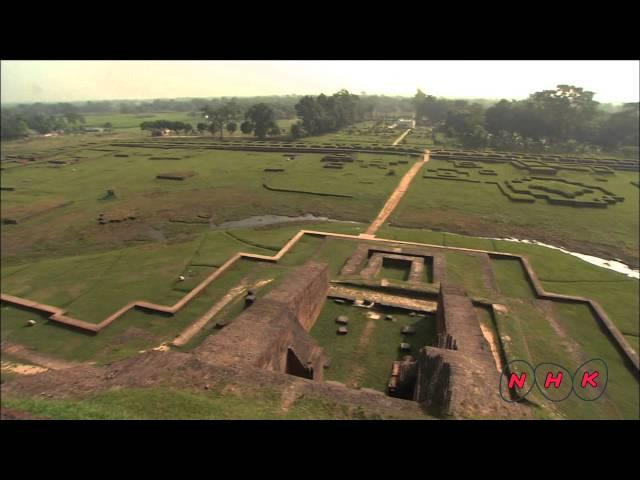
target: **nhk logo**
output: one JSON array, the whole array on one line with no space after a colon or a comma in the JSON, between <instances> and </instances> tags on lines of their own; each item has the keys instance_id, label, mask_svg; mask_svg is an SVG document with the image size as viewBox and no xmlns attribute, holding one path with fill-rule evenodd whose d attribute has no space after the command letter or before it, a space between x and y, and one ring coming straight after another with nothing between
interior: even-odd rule
<instances>
[{"instance_id":1,"label":"nhk logo","mask_svg":"<svg viewBox=\"0 0 640 480\"><path fill-rule=\"evenodd\" d=\"M573 372L558 364L550 362L540 363L535 368L528 362L524 360L511 360L503 369L500 379L499 391L502 398L508 402L515 402L523 400L536 386L544 397L553 402L559 402L568 398L572 393L582 400L587 401L594 401L601 397L606 388L608 377L608 369L606 363L600 358L590 360L582 364Z\"/></svg>"}]
</instances>

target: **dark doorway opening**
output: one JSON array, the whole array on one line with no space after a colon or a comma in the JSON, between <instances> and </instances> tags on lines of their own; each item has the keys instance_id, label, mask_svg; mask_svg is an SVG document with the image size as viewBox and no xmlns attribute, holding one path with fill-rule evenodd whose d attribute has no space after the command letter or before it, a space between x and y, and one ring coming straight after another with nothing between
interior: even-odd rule
<instances>
[{"instance_id":1,"label":"dark doorway opening","mask_svg":"<svg viewBox=\"0 0 640 480\"><path fill-rule=\"evenodd\" d=\"M313 368L303 365L295 353L292 348L288 348L286 362L285 373L303 378L309 379L313 379Z\"/></svg>"},{"instance_id":2,"label":"dark doorway opening","mask_svg":"<svg viewBox=\"0 0 640 480\"><path fill-rule=\"evenodd\" d=\"M388 383L387 394L390 396L407 400L414 400L415 389L417 377L417 365L415 361L407 361L393 361L391 375Z\"/></svg>"}]
</instances>

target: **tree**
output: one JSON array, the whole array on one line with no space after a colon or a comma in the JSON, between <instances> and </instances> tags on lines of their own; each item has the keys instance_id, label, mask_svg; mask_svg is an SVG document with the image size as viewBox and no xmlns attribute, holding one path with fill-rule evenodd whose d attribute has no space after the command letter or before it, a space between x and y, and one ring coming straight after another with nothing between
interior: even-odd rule
<instances>
[{"instance_id":1,"label":"tree","mask_svg":"<svg viewBox=\"0 0 640 480\"><path fill-rule=\"evenodd\" d=\"M268 131L268 135L271 136L279 136L281 133L281 131L277 123L274 123L270 128Z\"/></svg>"},{"instance_id":2,"label":"tree","mask_svg":"<svg viewBox=\"0 0 640 480\"><path fill-rule=\"evenodd\" d=\"M363 118L366 110L362 108L359 97L350 93L346 90L342 90L329 97L321 93L318 97L305 96L295 105L296 113L301 120L303 128L310 134L319 134L337 130L343 128L356 122Z\"/></svg>"},{"instance_id":3,"label":"tree","mask_svg":"<svg viewBox=\"0 0 640 480\"><path fill-rule=\"evenodd\" d=\"M487 140L488 134L484 127L481 125L476 124L471 130L463 135L461 140L464 147L473 148L483 148L487 146Z\"/></svg>"},{"instance_id":4,"label":"tree","mask_svg":"<svg viewBox=\"0 0 640 480\"><path fill-rule=\"evenodd\" d=\"M624 145L637 147L640 143L639 133L640 129L640 103L625 103L621 111L608 115L601 123L598 128L597 139L598 143L609 148L616 148Z\"/></svg>"},{"instance_id":5,"label":"tree","mask_svg":"<svg viewBox=\"0 0 640 480\"><path fill-rule=\"evenodd\" d=\"M207 124L203 122L199 122L196 127L199 132L202 133L208 130L208 125Z\"/></svg>"},{"instance_id":6,"label":"tree","mask_svg":"<svg viewBox=\"0 0 640 480\"><path fill-rule=\"evenodd\" d=\"M236 122L229 122L228 124L227 122L226 128L230 135L234 135L233 134L237 129L238 126L237 126Z\"/></svg>"},{"instance_id":7,"label":"tree","mask_svg":"<svg viewBox=\"0 0 640 480\"><path fill-rule=\"evenodd\" d=\"M555 142L563 142L572 137L576 130L581 128L586 123L592 120L596 112L598 103L593 100L594 93L572 85L559 85L553 90L546 90L532 94L529 99L540 114L539 119L542 120L544 136Z\"/></svg>"},{"instance_id":8,"label":"tree","mask_svg":"<svg viewBox=\"0 0 640 480\"><path fill-rule=\"evenodd\" d=\"M41 114L38 114L26 120L29 127L41 134L45 134L51 132L53 129L53 124L52 117L47 117Z\"/></svg>"},{"instance_id":9,"label":"tree","mask_svg":"<svg viewBox=\"0 0 640 480\"><path fill-rule=\"evenodd\" d=\"M446 120L448 108L448 101L444 99L439 99L431 95L426 95L419 89L412 101L415 111L416 125L433 125Z\"/></svg>"},{"instance_id":10,"label":"tree","mask_svg":"<svg viewBox=\"0 0 640 480\"><path fill-rule=\"evenodd\" d=\"M482 106L476 103L470 104L465 101L456 101L447 113L445 125L445 130L451 135L473 135L476 127L484 125L484 111Z\"/></svg>"},{"instance_id":11,"label":"tree","mask_svg":"<svg viewBox=\"0 0 640 480\"><path fill-rule=\"evenodd\" d=\"M2 111L0 123L0 130L1 138L8 139L18 138L27 135L28 129L27 123L21 118L13 113Z\"/></svg>"},{"instance_id":12,"label":"tree","mask_svg":"<svg viewBox=\"0 0 640 480\"><path fill-rule=\"evenodd\" d=\"M306 135L306 132L304 128L300 122L294 124L292 124L290 128L291 135L295 138L300 138Z\"/></svg>"},{"instance_id":13,"label":"tree","mask_svg":"<svg viewBox=\"0 0 640 480\"><path fill-rule=\"evenodd\" d=\"M497 134L502 131L508 132L513 131L514 126L513 119L513 110L511 102L504 99L489 108L485 111L485 128L493 134Z\"/></svg>"},{"instance_id":14,"label":"tree","mask_svg":"<svg viewBox=\"0 0 640 480\"><path fill-rule=\"evenodd\" d=\"M65 118L68 123L75 124L78 122L83 123L85 123L85 117L81 115L75 111L68 111L62 115Z\"/></svg>"},{"instance_id":15,"label":"tree","mask_svg":"<svg viewBox=\"0 0 640 480\"><path fill-rule=\"evenodd\" d=\"M233 118L237 116L238 109L237 105L233 100L219 107L215 108L212 106L206 106L201 109L203 115L210 125L209 130L214 134L217 130L220 134L220 140L223 140L223 133L225 125Z\"/></svg>"},{"instance_id":16,"label":"tree","mask_svg":"<svg viewBox=\"0 0 640 480\"><path fill-rule=\"evenodd\" d=\"M240 129L243 134L250 134L253 130L253 126L251 122L249 121L245 121L240 125Z\"/></svg>"},{"instance_id":17,"label":"tree","mask_svg":"<svg viewBox=\"0 0 640 480\"><path fill-rule=\"evenodd\" d=\"M245 116L250 123L252 128L251 129L258 138L264 139L270 131L277 127L275 120L275 113L271 107L264 103L260 103L250 107Z\"/></svg>"}]
</instances>

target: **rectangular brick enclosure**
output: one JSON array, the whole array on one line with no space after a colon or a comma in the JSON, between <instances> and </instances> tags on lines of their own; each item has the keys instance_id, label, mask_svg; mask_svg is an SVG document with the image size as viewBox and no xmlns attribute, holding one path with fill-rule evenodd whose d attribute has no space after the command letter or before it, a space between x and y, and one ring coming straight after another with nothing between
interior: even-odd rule
<instances>
[{"instance_id":1,"label":"rectangular brick enclosure","mask_svg":"<svg viewBox=\"0 0 640 480\"><path fill-rule=\"evenodd\" d=\"M444 258L442 254L425 248L394 247L386 248L373 247L365 244L359 244L354 253L345 264L340 273L342 276L357 275L369 279L379 276L386 265L395 265L407 271L404 280L413 283L432 283L439 282L442 277L444 266Z\"/></svg>"},{"instance_id":2,"label":"rectangular brick enclosure","mask_svg":"<svg viewBox=\"0 0 640 480\"><path fill-rule=\"evenodd\" d=\"M321 349L307 332L312 328L322 308L328 290L329 282L327 264L308 262L288 275L279 286L263 297L258 299L219 333L208 338L194 351L201 360L211 364L224 365L251 366L321 380L324 364L327 358Z\"/></svg>"}]
</instances>

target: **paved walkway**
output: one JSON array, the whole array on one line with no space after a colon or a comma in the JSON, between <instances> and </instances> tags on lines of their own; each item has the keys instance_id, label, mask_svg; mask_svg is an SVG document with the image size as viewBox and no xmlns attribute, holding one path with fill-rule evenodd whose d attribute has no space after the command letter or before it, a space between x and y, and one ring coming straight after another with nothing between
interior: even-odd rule
<instances>
[{"instance_id":1,"label":"paved walkway","mask_svg":"<svg viewBox=\"0 0 640 480\"><path fill-rule=\"evenodd\" d=\"M366 238L371 238L376 235L374 234L386 220L397 206L409 187L414 177L425 163L429 161L429 150L426 149L422 159L415 162L413 166L406 173L394 191L389 197L382 209L366 231L366 232L360 236Z\"/></svg>"}]
</instances>

